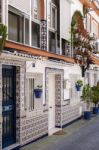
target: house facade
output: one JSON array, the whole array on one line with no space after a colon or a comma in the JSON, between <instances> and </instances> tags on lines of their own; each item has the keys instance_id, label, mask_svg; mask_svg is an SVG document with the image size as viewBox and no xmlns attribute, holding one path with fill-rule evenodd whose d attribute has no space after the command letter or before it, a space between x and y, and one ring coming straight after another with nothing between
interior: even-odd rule
<instances>
[{"instance_id":1,"label":"house facade","mask_svg":"<svg viewBox=\"0 0 99 150\"><path fill-rule=\"evenodd\" d=\"M40 138L45 136L50 135L59 130L69 123L81 117L84 109L85 109L85 104L81 100L82 92L76 91L75 86L75 82L80 79L93 85L97 83L99 79L98 70L99 61L95 54L93 54L93 58L95 65L90 66L90 69L86 71L85 79L82 76L82 72L81 68L79 64L75 62L73 49L69 42L71 37L71 23L72 17L75 11L80 11L83 16L83 6L89 7L93 8L98 7L96 3L93 3L81 0L23 0L18 1L16 0L0 0L0 22L7 26L8 34L4 49L1 53L0 58L0 126L0 150L4 149L10 150L18 148L23 146ZM95 36L96 40L99 38L99 11L95 10L88 13L85 18L85 27L91 34ZM40 98L36 98L34 91L38 86L42 88L42 94ZM90 82L94 81L94 83Z\"/></svg>"}]
</instances>

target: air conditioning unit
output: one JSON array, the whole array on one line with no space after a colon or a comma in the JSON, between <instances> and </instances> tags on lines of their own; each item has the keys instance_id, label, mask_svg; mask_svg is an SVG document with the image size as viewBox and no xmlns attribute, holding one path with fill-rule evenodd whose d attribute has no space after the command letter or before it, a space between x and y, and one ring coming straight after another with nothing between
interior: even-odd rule
<instances>
[{"instance_id":1,"label":"air conditioning unit","mask_svg":"<svg viewBox=\"0 0 99 150\"><path fill-rule=\"evenodd\" d=\"M99 39L97 39L95 45L95 52L99 52Z\"/></svg>"}]
</instances>

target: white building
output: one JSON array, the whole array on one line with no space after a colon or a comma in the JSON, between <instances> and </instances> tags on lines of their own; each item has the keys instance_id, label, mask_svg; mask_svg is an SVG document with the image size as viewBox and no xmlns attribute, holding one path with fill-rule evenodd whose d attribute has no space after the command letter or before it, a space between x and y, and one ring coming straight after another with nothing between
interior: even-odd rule
<instances>
[{"instance_id":1,"label":"white building","mask_svg":"<svg viewBox=\"0 0 99 150\"><path fill-rule=\"evenodd\" d=\"M50 135L57 130L59 130L66 125L71 122L81 117L84 109L84 105L81 99L82 92L77 92L75 87L75 83L78 79L85 80L82 77L82 71L80 67L73 58L73 50L69 44L68 44L71 37L70 30L71 32L71 23L72 17L75 11L80 11L83 16L83 6L84 4L91 7L97 7L97 5L91 3L86 0L42 0L0 0L0 21L7 26L8 31L8 35L5 47L0 56L0 138L0 150L4 149L12 149L23 146L28 143L36 140L47 135ZM93 32L98 40L99 34L99 11L95 10L87 14L86 23L85 25L87 29L93 36ZM38 85L42 87L43 92L41 98L36 98L35 95L34 90ZM98 68L99 61L95 55L94 60ZM94 76L89 75L92 77L89 82L93 81ZM90 71L87 71L86 79L90 73ZM99 79L99 76L95 82L95 85ZM96 70L96 74L98 73Z\"/></svg>"}]
</instances>

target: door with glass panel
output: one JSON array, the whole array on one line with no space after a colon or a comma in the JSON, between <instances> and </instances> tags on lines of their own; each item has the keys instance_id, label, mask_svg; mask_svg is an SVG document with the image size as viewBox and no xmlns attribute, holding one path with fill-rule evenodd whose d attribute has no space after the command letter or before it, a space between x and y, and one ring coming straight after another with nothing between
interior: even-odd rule
<instances>
[{"instance_id":1,"label":"door with glass panel","mask_svg":"<svg viewBox=\"0 0 99 150\"><path fill-rule=\"evenodd\" d=\"M9 66L3 65L2 74L2 119L3 117L2 124L2 144L3 148L12 144L15 143L16 139L16 112L15 105L16 107L15 98L16 97L15 94L16 87L15 74L16 74L15 67L11 66Z\"/></svg>"}]
</instances>

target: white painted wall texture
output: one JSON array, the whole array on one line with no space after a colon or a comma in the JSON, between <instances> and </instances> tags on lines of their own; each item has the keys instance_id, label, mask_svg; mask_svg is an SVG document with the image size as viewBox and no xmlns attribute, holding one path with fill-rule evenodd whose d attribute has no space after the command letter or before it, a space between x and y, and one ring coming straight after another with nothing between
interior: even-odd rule
<instances>
[{"instance_id":1,"label":"white painted wall texture","mask_svg":"<svg viewBox=\"0 0 99 150\"><path fill-rule=\"evenodd\" d=\"M70 40L70 29L71 31L70 27L71 21L71 16L70 18L71 14L71 3L69 1L65 0L60 0L60 34L61 38L68 40Z\"/></svg>"},{"instance_id":2,"label":"white painted wall texture","mask_svg":"<svg viewBox=\"0 0 99 150\"><path fill-rule=\"evenodd\" d=\"M29 12L30 8L30 0L8 0L8 4L9 4L17 9L19 9L21 11L26 13L27 14L31 13Z\"/></svg>"}]
</instances>

